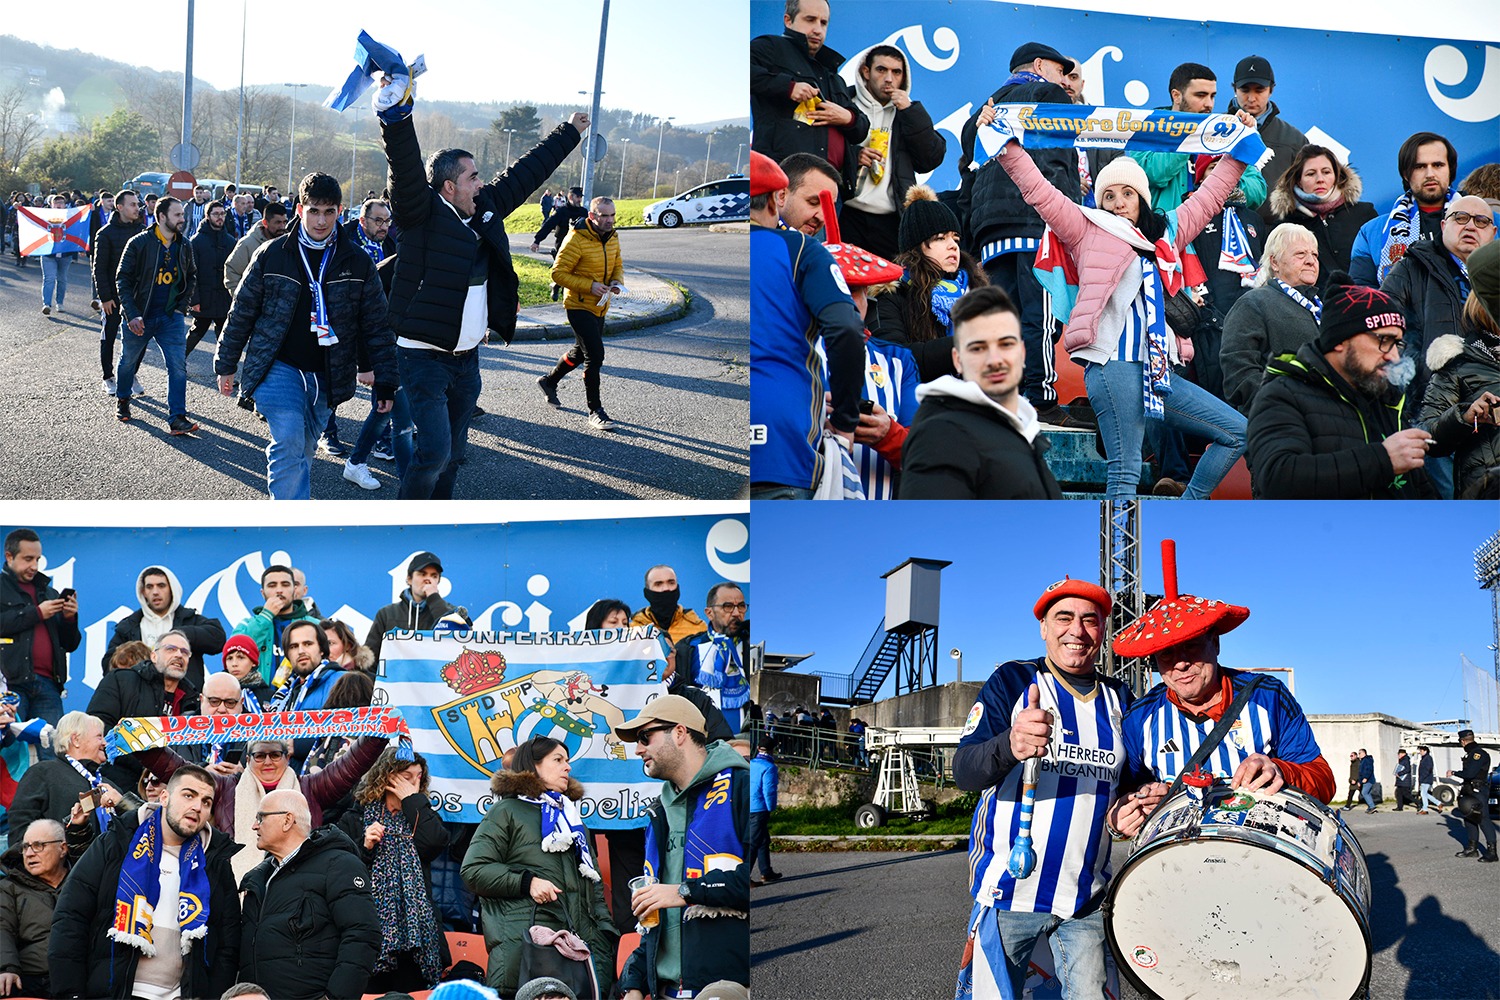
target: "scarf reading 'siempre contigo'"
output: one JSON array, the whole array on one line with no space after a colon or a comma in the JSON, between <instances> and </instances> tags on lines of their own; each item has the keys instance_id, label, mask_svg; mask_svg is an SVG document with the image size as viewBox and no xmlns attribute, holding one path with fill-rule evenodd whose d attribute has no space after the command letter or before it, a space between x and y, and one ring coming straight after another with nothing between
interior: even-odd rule
<instances>
[{"instance_id":1,"label":"scarf reading 'siempre contigo'","mask_svg":"<svg viewBox=\"0 0 1500 1000\"><path fill-rule=\"evenodd\" d=\"M156 809L138 826L122 863L117 887L114 924L106 933L112 940L136 948L148 957L156 956L156 947L151 934L156 909L160 904L163 809ZM193 836L183 844L179 856L180 883L178 899L166 902L175 909L180 928L181 953L187 956L194 941L207 935L210 888L206 868L206 859L201 836Z\"/></svg>"},{"instance_id":2,"label":"scarf reading 'siempre contigo'","mask_svg":"<svg viewBox=\"0 0 1500 1000\"><path fill-rule=\"evenodd\" d=\"M1268 156L1268 150L1255 129L1240 122L1235 116L1078 105L1044 104L996 104L993 125L978 130L977 137L986 157L975 156L970 169L977 170L1013 137L1026 148L1090 148L1115 149L1127 152L1170 152L1188 154L1227 155L1248 165L1257 165Z\"/></svg>"}]
</instances>

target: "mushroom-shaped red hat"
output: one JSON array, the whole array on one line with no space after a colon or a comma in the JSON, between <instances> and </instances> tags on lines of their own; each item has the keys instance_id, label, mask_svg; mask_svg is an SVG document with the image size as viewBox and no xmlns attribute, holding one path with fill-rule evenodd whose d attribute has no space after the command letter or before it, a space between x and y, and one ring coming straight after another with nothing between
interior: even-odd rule
<instances>
[{"instance_id":1,"label":"mushroom-shaped red hat","mask_svg":"<svg viewBox=\"0 0 1500 1000\"><path fill-rule=\"evenodd\" d=\"M819 195L822 205L826 239L825 247L835 259L846 282L851 287L869 287L899 280L904 272L904 268L854 244L841 242L836 211L832 197L827 191L820 191Z\"/></svg>"},{"instance_id":2,"label":"mushroom-shaped red hat","mask_svg":"<svg viewBox=\"0 0 1500 1000\"><path fill-rule=\"evenodd\" d=\"M1250 611L1245 607L1177 592L1174 540L1163 540L1162 545L1165 596L1145 614L1115 636L1111 647L1117 655L1132 657L1146 656L1210 632L1221 634L1236 628L1248 618Z\"/></svg>"}]
</instances>

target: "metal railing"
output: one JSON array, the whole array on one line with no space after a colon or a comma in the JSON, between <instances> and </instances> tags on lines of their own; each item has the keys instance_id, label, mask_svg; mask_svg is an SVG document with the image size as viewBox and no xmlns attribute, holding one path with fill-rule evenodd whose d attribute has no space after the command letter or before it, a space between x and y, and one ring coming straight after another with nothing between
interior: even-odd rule
<instances>
[{"instance_id":1,"label":"metal railing","mask_svg":"<svg viewBox=\"0 0 1500 1000\"><path fill-rule=\"evenodd\" d=\"M813 726L802 726L777 723L770 731L776 742L775 754L778 763L804 766L813 769L872 772L880 754L867 748L862 734L854 734ZM919 748L906 746L903 752L910 757L919 780L933 782L940 787L952 780L952 747ZM748 736L755 746L767 729L764 723L757 721L748 726Z\"/></svg>"}]
</instances>

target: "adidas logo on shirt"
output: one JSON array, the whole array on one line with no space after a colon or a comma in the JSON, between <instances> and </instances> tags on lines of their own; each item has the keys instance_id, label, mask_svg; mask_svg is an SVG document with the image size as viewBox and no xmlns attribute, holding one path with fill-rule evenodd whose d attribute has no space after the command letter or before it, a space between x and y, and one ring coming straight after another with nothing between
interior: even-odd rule
<instances>
[{"instance_id":1,"label":"adidas logo on shirt","mask_svg":"<svg viewBox=\"0 0 1500 1000\"><path fill-rule=\"evenodd\" d=\"M1159 749L1158 753L1162 754L1175 753L1181 752L1179 745L1175 738L1171 738Z\"/></svg>"}]
</instances>

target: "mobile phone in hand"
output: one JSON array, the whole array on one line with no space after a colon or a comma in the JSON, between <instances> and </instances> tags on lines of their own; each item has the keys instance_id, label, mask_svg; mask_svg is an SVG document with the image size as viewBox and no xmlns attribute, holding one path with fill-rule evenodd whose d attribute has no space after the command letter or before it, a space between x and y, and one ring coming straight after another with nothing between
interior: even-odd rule
<instances>
[{"instance_id":1,"label":"mobile phone in hand","mask_svg":"<svg viewBox=\"0 0 1500 1000\"><path fill-rule=\"evenodd\" d=\"M873 413L874 403L873 401L866 399L859 402L859 412L864 415L869 415Z\"/></svg>"},{"instance_id":2,"label":"mobile phone in hand","mask_svg":"<svg viewBox=\"0 0 1500 1000\"><path fill-rule=\"evenodd\" d=\"M63 589L58 596L65 601L76 596L76 590L72 587Z\"/></svg>"}]
</instances>

